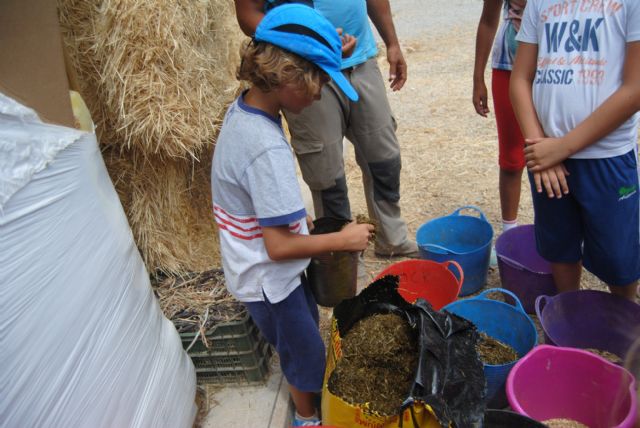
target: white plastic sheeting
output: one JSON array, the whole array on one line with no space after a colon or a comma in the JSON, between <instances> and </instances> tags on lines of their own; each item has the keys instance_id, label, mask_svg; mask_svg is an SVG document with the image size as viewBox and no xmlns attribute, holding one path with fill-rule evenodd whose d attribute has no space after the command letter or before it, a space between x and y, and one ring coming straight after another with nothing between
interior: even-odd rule
<instances>
[{"instance_id":1,"label":"white plastic sheeting","mask_svg":"<svg viewBox=\"0 0 640 428\"><path fill-rule=\"evenodd\" d=\"M164 317L152 292L147 273L137 249L121 205L104 165L94 134L41 122L33 111L0 94L0 427L190 427L195 417L195 371L171 322Z\"/></svg>"}]
</instances>

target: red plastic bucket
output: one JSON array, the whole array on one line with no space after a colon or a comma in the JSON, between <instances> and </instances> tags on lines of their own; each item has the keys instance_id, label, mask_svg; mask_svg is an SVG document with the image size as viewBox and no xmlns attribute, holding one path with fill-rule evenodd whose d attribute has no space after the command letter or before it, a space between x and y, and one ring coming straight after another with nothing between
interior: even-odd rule
<instances>
[{"instance_id":1,"label":"red plastic bucket","mask_svg":"<svg viewBox=\"0 0 640 428\"><path fill-rule=\"evenodd\" d=\"M636 418L637 402L634 377L625 369L589 352L576 349L542 345L535 348L514 366L507 379L507 394L510 405L516 412L540 421L558 418L570 419L594 428L633 428Z\"/></svg>"},{"instance_id":2,"label":"red plastic bucket","mask_svg":"<svg viewBox=\"0 0 640 428\"><path fill-rule=\"evenodd\" d=\"M462 269L456 261L447 261L440 263L432 261L415 259L402 261L390 265L378 275L376 279L389 275L395 275L399 277L398 293L408 302L413 303L419 298L423 298L431 304L434 310L438 310L456 300L464 280L464 275ZM457 271L457 277L450 269L452 265Z\"/></svg>"}]
</instances>

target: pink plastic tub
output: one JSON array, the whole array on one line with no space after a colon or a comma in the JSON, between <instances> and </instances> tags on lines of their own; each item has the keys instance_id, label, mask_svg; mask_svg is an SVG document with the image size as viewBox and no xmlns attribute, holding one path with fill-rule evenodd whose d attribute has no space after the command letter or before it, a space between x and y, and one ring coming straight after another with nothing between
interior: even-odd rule
<instances>
[{"instance_id":1,"label":"pink plastic tub","mask_svg":"<svg viewBox=\"0 0 640 428\"><path fill-rule=\"evenodd\" d=\"M508 376L506 386L509 403L516 412L540 421L557 418L572 419L593 428L632 428L636 419L637 401L635 393L635 379L627 370L591 353L577 349L542 345L535 348L515 365Z\"/></svg>"}]
</instances>

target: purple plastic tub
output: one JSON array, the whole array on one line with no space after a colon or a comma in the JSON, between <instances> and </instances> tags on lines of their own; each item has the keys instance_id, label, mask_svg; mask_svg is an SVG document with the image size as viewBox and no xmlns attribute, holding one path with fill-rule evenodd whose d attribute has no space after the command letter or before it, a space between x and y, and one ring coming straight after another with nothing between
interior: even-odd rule
<instances>
[{"instance_id":1,"label":"purple plastic tub","mask_svg":"<svg viewBox=\"0 0 640 428\"><path fill-rule=\"evenodd\" d=\"M535 348L515 365L508 376L506 386L509 403L516 412L540 421L557 418L572 419L593 428L632 428L636 419L637 403L635 378L626 370L598 356L582 350L542 345Z\"/></svg>"},{"instance_id":2,"label":"purple plastic tub","mask_svg":"<svg viewBox=\"0 0 640 428\"><path fill-rule=\"evenodd\" d=\"M562 293L553 297L545 296L539 296L535 305L537 314L545 334L545 343L577 348L592 348L608 351L615 354L624 359L633 342L640 337L640 305L634 303L618 296L605 292L593 290L582 290Z\"/></svg>"},{"instance_id":3,"label":"purple plastic tub","mask_svg":"<svg viewBox=\"0 0 640 428\"><path fill-rule=\"evenodd\" d=\"M495 246L502 287L514 293L518 297L527 313L534 313L535 299L540 295L555 295L557 291L552 276L550 263L543 259L537 252L533 225L522 225L506 231L497 238Z\"/></svg>"}]
</instances>

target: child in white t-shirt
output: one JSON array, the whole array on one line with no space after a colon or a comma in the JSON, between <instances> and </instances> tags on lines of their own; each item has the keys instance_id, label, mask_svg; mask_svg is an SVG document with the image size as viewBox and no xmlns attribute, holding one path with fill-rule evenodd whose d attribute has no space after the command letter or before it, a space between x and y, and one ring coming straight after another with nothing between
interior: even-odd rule
<instances>
[{"instance_id":1,"label":"child in white t-shirt","mask_svg":"<svg viewBox=\"0 0 640 428\"><path fill-rule=\"evenodd\" d=\"M638 190L637 145L640 102L640 2L636 0L587 1L583 0L528 0L517 38L519 45L511 78L511 99L526 142L525 155L533 193L537 244L540 254L551 262L556 285L560 291L579 290L582 264L609 286L612 292L632 300L636 297L638 279L640 275L640 222Z\"/></svg>"}]
</instances>

